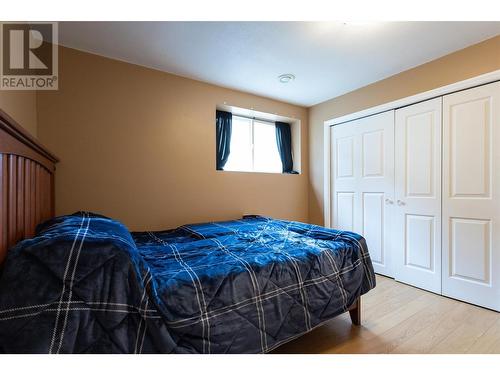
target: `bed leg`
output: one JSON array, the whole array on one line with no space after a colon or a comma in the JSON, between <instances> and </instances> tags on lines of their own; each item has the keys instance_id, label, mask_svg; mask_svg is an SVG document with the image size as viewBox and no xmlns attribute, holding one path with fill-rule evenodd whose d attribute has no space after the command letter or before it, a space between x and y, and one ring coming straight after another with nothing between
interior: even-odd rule
<instances>
[{"instance_id":1,"label":"bed leg","mask_svg":"<svg viewBox=\"0 0 500 375\"><path fill-rule=\"evenodd\" d=\"M351 320L353 325L360 326L361 324L361 297L359 297L353 305L349 308L349 312Z\"/></svg>"}]
</instances>

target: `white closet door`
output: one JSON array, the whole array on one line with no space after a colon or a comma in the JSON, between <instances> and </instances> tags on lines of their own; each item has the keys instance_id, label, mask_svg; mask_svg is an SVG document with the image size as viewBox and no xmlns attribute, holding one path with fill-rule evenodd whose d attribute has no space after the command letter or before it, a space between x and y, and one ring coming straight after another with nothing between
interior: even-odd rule
<instances>
[{"instance_id":1,"label":"white closet door","mask_svg":"<svg viewBox=\"0 0 500 375\"><path fill-rule=\"evenodd\" d=\"M331 174L333 190L332 188L331 204L333 205L331 222L333 228L345 231L356 231L358 228L358 222L359 198L357 183L360 166L359 161L359 140L358 134L359 130L349 122L344 124L338 125L330 128L331 142L331 164L332 169Z\"/></svg>"},{"instance_id":2,"label":"white closet door","mask_svg":"<svg viewBox=\"0 0 500 375\"><path fill-rule=\"evenodd\" d=\"M395 196L396 202L394 209L394 261L395 279L436 293L441 293L441 137L442 125L441 112L442 98L437 98L396 110L395 141Z\"/></svg>"},{"instance_id":3,"label":"white closet door","mask_svg":"<svg viewBox=\"0 0 500 375\"><path fill-rule=\"evenodd\" d=\"M375 272L392 277L393 273L391 258L391 221L390 204L394 199L394 111L386 112L332 127L331 134L331 155L332 177L333 227L343 230L354 231L365 237L374 267Z\"/></svg>"},{"instance_id":4,"label":"white closet door","mask_svg":"<svg viewBox=\"0 0 500 375\"><path fill-rule=\"evenodd\" d=\"M443 260L442 290L444 295L463 300L500 311L500 82L490 84L448 95L443 98Z\"/></svg>"}]
</instances>

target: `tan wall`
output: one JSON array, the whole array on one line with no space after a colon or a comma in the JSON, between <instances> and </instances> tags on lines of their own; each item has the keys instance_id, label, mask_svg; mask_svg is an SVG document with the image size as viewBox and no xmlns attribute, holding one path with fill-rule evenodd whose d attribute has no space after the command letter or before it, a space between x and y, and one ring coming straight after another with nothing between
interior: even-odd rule
<instances>
[{"instance_id":1,"label":"tan wall","mask_svg":"<svg viewBox=\"0 0 500 375\"><path fill-rule=\"evenodd\" d=\"M22 126L30 132L33 136L37 137L37 112L36 93L33 91L8 91L0 90L0 108L8 114Z\"/></svg>"},{"instance_id":2,"label":"tan wall","mask_svg":"<svg viewBox=\"0 0 500 375\"><path fill-rule=\"evenodd\" d=\"M64 214L79 210L97 211L121 220L133 230L167 228L190 222L236 218L245 213L263 214L281 218L304 221L308 219L308 192L307 109L252 95L243 93L66 48L60 48L59 92L38 92L38 134L42 142L61 159L56 171L56 214ZM219 172L215 170L215 107L225 101L229 104L301 119L302 131L302 175L295 175Z\"/></svg>"},{"instance_id":3,"label":"tan wall","mask_svg":"<svg viewBox=\"0 0 500 375\"><path fill-rule=\"evenodd\" d=\"M419 93L489 72L500 69L500 36L491 39L456 52L362 88L314 106L309 109L309 158L310 162L309 217L310 222L323 225L323 127L324 121Z\"/></svg>"}]
</instances>

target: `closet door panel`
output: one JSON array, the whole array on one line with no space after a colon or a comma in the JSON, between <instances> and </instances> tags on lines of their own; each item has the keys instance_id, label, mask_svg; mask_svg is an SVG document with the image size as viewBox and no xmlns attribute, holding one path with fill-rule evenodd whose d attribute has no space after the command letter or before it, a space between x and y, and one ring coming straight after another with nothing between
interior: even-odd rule
<instances>
[{"instance_id":1,"label":"closet door panel","mask_svg":"<svg viewBox=\"0 0 500 375\"><path fill-rule=\"evenodd\" d=\"M374 267L375 272L393 277L391 258L391 203L394 197L394 110L332 127L331 132L331 141L332 191L331 203L333 202L332 217L333 227L338 229L354 231L365 237Z\"/></svg>"},{"instance_id":2,"label":"closet door panel","mask_svg":"<svg viewBox=\"0 0 500 375\"><path fill-rule=\"evenodd\" d=\"M445 96L443 100L444 143L443 162L444 171L443 178L443 294L452 297L500 311L500 147L500 82L486 85Z\"/></svg>"},{"instance_id":3,"label":"closet door panel","mask_svg":"<svg viewBox=\"0 0 500 375\"><path fill-rule=\"evenodd\" d=\"M336 228L340 230L347 231L355 231L354 224L354 202L355 204L354 196L354 192L337 192L336 197Z\"/></svg>"},{"instance_id":4,"label":"closet door panel","mask_svg":"<svg viewBox=\"0 0 500 375\"><path fill-rule=\"evenodd\" d=\"M357 182L357 172L360 168L358 150L359 149L358 138L352 128L345 125L340 125L335 128L335 132L332 127L330 131L331 137L331 146L332 186L334 186L331 199L332 207L332 219L333 227L340 230L351 231L357 232L359 217L359 193L356 188Z\"/></svg>"},{"instance_id":5,"label":"closet door panel","mask_svg":"<svg viewBox=\"0 0 500 375\"><path fill-rule=\"evenodd\" d=\"M359 143L361 147L361 171L358 183L361 201L361 214L360 233L365 237L371 256L375 272L388 276L393 277L394 273L392 261L392 204L394 200L394 111L389 111L358 120L357 126L359 130Z\"/></svg>"},{"instance_id":6,"label":"closet door panel","mask_svg":"<svg viewBox=\"0 0 500 375\"><path fill-rule=\"evenodd\" d=\"M437 293L441 293L441 129L441 97L396 110L395 138L395 186L396 204L394 208L394 249L395 279Z\"/></svg>"},{"instance_id":7,"label":"closet door panel","mask_svg":"<svg viewBox=\"0 0 500 375\"><path fill-rule=\"evenodd\" d=\"M348 178L354 178L354 136L345 136L347 137L338 138L336 144L336 149L337 171L337 179Z\"/></svg>"},{"instance_id":8,"label":"closet door panel","mask_svg":"<svg viewBox=\"0 0 500 375\"><path fill-rule=\"evenodd\" d=\"M362 135L362 168L362 177L384 177L384 129L376 129L378 130L364 132Z\"/></svg>"},{"instance_id":9,"label":"closet door panel","mask_svg":"<svg viewBox=\"0 0 500 375\"><path fill-rule=\"evenodd\" d=\"M366 238L372 262L376 263L378 265L386 266L387 262L386 248L384 238L384 193L376 192L362 192L362 235Z\"/></svg>"},{"instance_id":10,"label":"closet door panel","mask_svg":"<svg viewBox=\"0 0 500 375\"><path fill-rule=\"evenodd\" d=\"M406 215L405 231L404 258L404 266L414 267L415 268L432 272L435 268L435 260L436 248L435 243L436 232L435 217L431 216L417 215L410 215ZM398 275L400 280L403 276Z\"/></svg>"},{"instance_id":11,"label":"closet door panel","mask_svg":"<svg viewBox=\"0 0 500 375\"><path fill-rule=\"evenodd\" d=\"M491 220L485 220L454 218L450 218L450 257L451 273L454 278L466 281L473 281L484 284L489 284L491 280L490 275L491 261L491 245L490 241L491 233Z\"/></svg>"}]
</instances>

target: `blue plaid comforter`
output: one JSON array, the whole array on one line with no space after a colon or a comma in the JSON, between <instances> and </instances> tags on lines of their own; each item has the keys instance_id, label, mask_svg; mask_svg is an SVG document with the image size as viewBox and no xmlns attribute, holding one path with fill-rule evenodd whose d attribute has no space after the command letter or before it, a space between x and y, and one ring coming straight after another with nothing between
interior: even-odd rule
<instances>
[{"instance_id":1,"label":"blue plaid comforter","mask_svg":"<svg viewBox=\"0 0 500 375\"><path fill-rule=\"evenodd\" d=\"M131 233L121 223L99 215L81 212L51 220L38 227L36 237L21 242L10 251L0 281L0 352L9 353L265 353L288 341L309 331L345 311L360 296L375 286L375 277L364 239L357 234L333 230L313 225L253 216L234 221L189 225L166 231Z\"/></svg>"}]
</instances>

